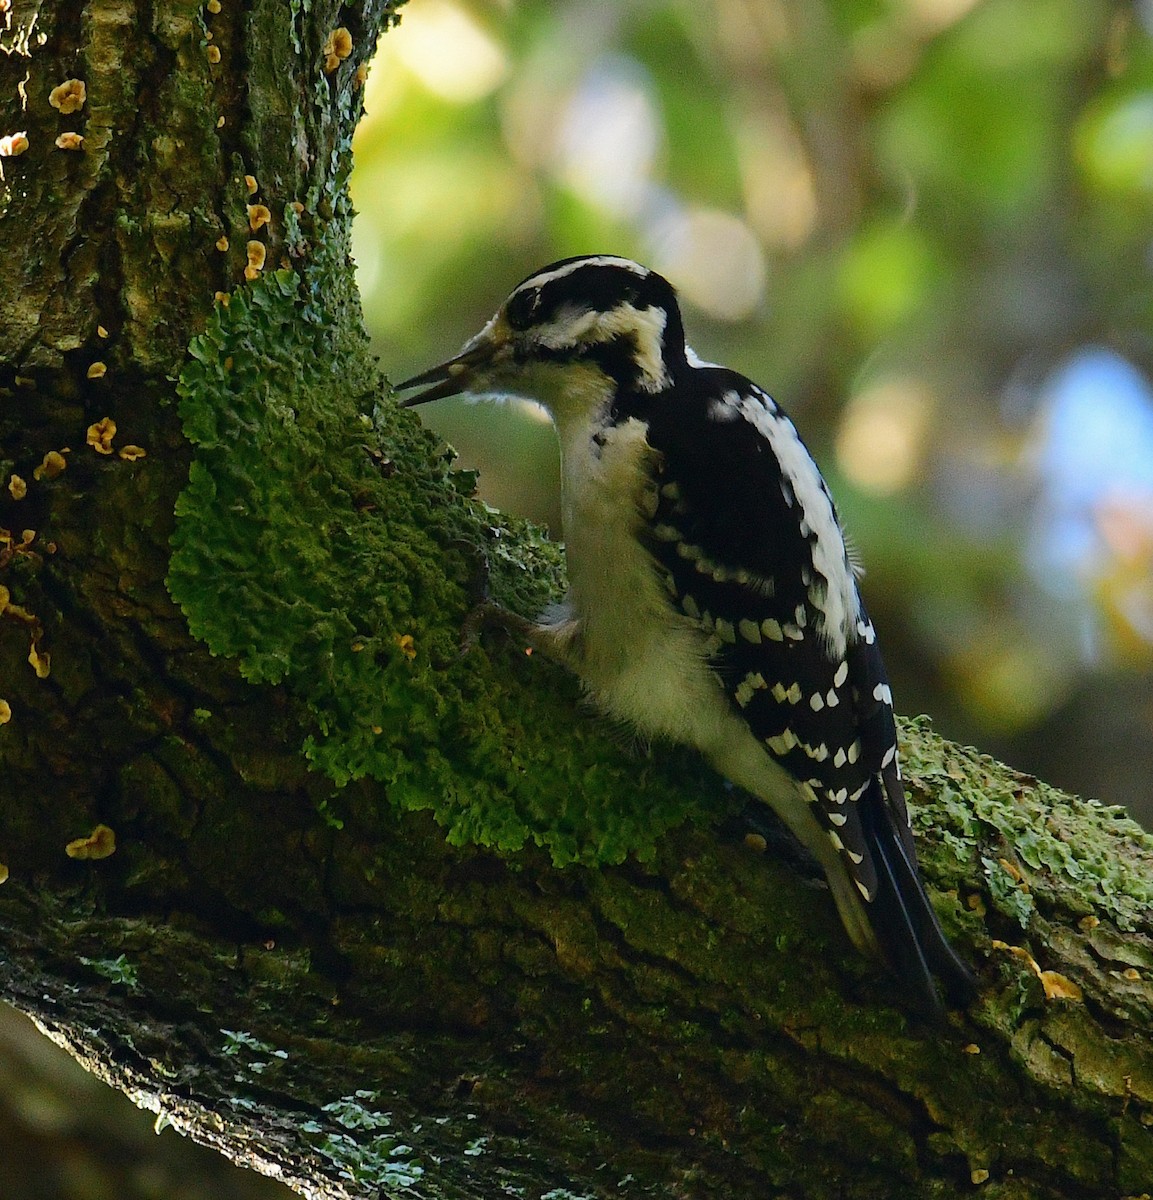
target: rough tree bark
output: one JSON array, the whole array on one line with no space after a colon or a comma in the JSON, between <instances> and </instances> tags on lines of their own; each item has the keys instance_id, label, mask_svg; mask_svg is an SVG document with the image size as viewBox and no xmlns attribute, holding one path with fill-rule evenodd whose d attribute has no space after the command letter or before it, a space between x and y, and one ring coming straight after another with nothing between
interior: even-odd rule
<instances>
[{"instance_id":1,"label":"rough tree bark","mask_svg":"<svg viewBox=\"0 0 1153 1200\"><path fill-rule=\"evenodd\" d=\"M572 680L498 642L460 661L454 643L482 547L502 598L528 610L557 588L555 548L476 507L441 447L389 404L363 338L347 257L349 208L344 188L364 62L390 14L387 2L16 0L3 8L5 262L0 333L0 717L0 989L89 1067L192 1136L313 1196L938 1197L1111 1198L1152 1188L1153 844L1117 812L1065 796L906 724L908 770L926 868L947 927L982 970L981 999L937 1028L909 1020L891 986L850 953L829 903L802 866L750 850L733 819L740 802L688 755L630 752L582 709Z\"/></svg>"}]
</instances>

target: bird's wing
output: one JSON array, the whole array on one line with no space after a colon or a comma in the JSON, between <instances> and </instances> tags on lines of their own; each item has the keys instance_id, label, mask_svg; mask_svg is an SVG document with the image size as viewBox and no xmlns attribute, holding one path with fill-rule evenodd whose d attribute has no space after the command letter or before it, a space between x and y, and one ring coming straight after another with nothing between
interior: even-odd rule
<instances>
[{"instance_id":1,"label":"bird's wing","mask_svg":"<svg viewBox=\"0 0 1153 1200\"><path fill-rule=\"evenodd\" d=\"M817 469L788 418L765 393L739 375L717 368L697 370L696 386L653 406L647 437L658 454L654 507L644 530L652 554L667 573L676 605L710 633L714 650L711 661L736 709L768 751L797 781L867 901L877 893L876 865L857 803L883 771L896 767L896 734L889 688L871 623L861 602L833 503ZM902 792L884 789L895 820L912 850Z\"/></svg>"},{"instance_id":2,"label":"bird's wing","mask_svg":"<svg viewBox=\"0 0 1153 1200\"><path fill-rule=\"evenodd\" d=\"M930 971L939 974L951 996L961 1001L973 993L973 976L951 948L937 921L920 876L900 777L891 693L873 627L860 598L835 507L820 473L789 420L769 396L743 377L722 368L699 369L694 387L676 389L650 408L647 439L656 452L652 487L644 516L644 537L666 578L674 605L710 633L711 663L735 708L775 760L795 779L863 899L867 918L883 954L932 1011L940 1004Z\"/></svg>"}]
</instances>

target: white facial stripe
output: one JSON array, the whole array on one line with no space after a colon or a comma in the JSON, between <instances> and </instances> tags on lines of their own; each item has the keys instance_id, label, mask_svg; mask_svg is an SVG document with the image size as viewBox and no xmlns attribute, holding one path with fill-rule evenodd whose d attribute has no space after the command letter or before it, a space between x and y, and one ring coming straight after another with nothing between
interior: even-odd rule
<instances>
[{"instance_id":1,"label":"white facial stripe","mask_svg":"<svg viewBox=\"0 0 1153 1200\"><path fill-rule=\"evenodd\" d=\"M803 519L815 536L812 552L815 567L829 583L824 597L812 597L819 613L817 627L837 660L844 657L849 638L859 615L859 599L852 570L847 563L844 542L831 501L821 484L821 475L790 420L772 406L758 389L738 402L741 414L770 441L783 473L800 507Z\"/></svg>"},{"instance_id":2,"label":"white facial stripe","mask_svg":"<svg viewBox=\"0 0 1153 1200\"><path fill-rule=\"evenodd\" d=\"M602 315L599 324L604 336L600 340L608 340L620 334L633 334L636 341L636 361L641 373L641 385L646 391L656 392L669 385L670 381L664 365L663 344L667 315L660 307L650 307L640 310L626 304Z\"/></svg>"},{"instance_id":3,"label":"white facial stripe","mask_svg":"<svg viewBox=\"0 0 1153 1200\"><path fill-rule=\"evenodd\" d=\"M591 310L579 313L569 306L559 309L551 322L536 326L531 332L535 340L541 345L549 349L557 350L590 344L604 339L594 336L594 331L601 314Z\"/></svg>"},{"instance_id":4,"label":"white facial stripe","mask_svg":"<svg viewBox=\"0 0 1153 1200\"><path fill-rule=\"evenodd\" d=\"M571 309L561 309L553 321L538 328L534 333L542 346L556 350L607 342L618 336L627 335L636 338L636 361L641 373L640 386L648 391L657 392L669 384L662 353L666 314L659 306L639 309L630 304L624 304L606 313L590 311L575 315Z\"/></svg>"},{"instance_id":5,"label":"white facial stripe","mask_svg":"<svg viewBox=\"0 0 1153 1200\"><path fill-rule=\"evenodd\" d=\"M630 260L615 256L594 256L576 260L550 271L543 272L532 277L519 287L517 291L527 288L540 288L554 281L565 277L587 266L591 267L608 266L625 269L643 278L651 274L650 270Z\"/></svg>"}]
</instances>

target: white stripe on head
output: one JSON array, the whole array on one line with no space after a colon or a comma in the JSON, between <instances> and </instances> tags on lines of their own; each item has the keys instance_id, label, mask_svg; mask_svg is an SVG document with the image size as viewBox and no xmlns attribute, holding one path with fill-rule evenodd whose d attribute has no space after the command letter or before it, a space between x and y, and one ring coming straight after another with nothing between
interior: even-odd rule
<instances>
[{"instance_id":1,"label":"white stripe on head","mask_svg":"<svg viewBox=\"0 0 1153 1200\"><path fill-rule=\"evenodd\" d=\"M591 310L576 315L572 309L562 308L552 322L538 327L535 333L540 344L555 350L607 342L620 335L633 335L636 347L636 364L640 373L639 386L654 393L669 385L669 379L663 356L663 342L667 316L664 310L655 306L639 309L627 303L605 312Z\"/></svg>"},{"instance_id":2,"label":"white stripe on head","mask_svg":"<svg viewBox=\"0 0 1153 1200\"><path fill-rule=\"evenodd\" d=\"M621 257L609 255L602 255L579 258L554 269L543 271L530 277L517 287L516 291L529 287L541 288L554 281L565 277L585 267L615 267L627 270L643 278L652 273L649 269L631 260Z\"/></svg>"}]
</instances>

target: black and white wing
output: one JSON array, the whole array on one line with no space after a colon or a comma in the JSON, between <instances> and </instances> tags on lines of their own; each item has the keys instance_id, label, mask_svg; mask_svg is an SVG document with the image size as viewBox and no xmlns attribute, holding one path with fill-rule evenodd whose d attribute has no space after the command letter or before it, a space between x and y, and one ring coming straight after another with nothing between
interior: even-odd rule
<instances>
[{"instance_id":1,"label":"black and white wing","mask_svg":"<svg viewBox=\"0 0 1153 1200\"><path fill-rule=\"evenodd\" d=\"M891 694L872 625L860 599L835 507L822 477L790 420L767 394L740 375L719 367L695 367L693 386L667 392L649 412L647 440L659 454L655 507L644 530L650 551L667 574L674 603L710 635L711 662L735 708L772 757L793 777L856 884L882 953L901 974L913 976L936 997L928 972L935 969L959 995L972 977L944 940L921 883L899 773Z\"/></svg>"}]
</instances>

